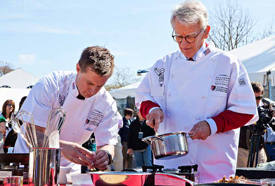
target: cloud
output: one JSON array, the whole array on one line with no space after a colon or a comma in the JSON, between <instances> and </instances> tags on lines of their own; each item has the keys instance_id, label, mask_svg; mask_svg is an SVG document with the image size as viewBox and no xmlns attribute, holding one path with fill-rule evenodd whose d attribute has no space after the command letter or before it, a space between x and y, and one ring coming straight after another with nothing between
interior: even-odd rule
<instances>
[{"instance_id":1,"label":"cloud","mask_svg":"<svg viewBox=\"0 0 275 186\"><path fill-rule=\"evenodd\" d=\"M47 60L43 60L39 62L41 65L50 65L51 63L51 61Z\"/></svg>"},{"instance_id":2,"label":"cloud","mask_svg":"<svg viewBox=\"0 0 275 186\"><path fill-rule=\"evenodd\" d=\"M33 31L36 32L44 33L59 34L65 34L72 35L79 34L79 32L77 31L70 31L58 28L43 26L36 26Z\"/></svg>"},{"instance_id":3,"label":"cloud","mask_svg":"<svg viewBox=\"0 0 275 186\"><path fill-rule=\"evenodd\" d=\"M18 56L19 58L19 64L22 65L32 65L36 63L36 56L32 54L22 54Z\"/></svg>"}]
</instances>

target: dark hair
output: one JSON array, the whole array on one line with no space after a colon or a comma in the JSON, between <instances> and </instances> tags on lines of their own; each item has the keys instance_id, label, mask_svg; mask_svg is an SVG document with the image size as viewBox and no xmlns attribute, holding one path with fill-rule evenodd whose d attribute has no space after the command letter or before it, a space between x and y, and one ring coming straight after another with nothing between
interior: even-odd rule
<instances>
[{"instance_id":1,"label":"dark hair","mask_svg":"<svg viewBox=\"0 0 275 186\"><path fill-rule=\"evenodd\" d=\"M252 81L251 84L253 91L257 93L262 93L263 95L264 89L261 83Z\"/></svg>"},{"instance_id":2,"label":"dark hair","mask_svg":"<svg viewBox=\"0 0 275 186\"><path fill-rule=\"evenodd\" d=\"M130 108L125 108L124 111L124 116L130 115L131 117L133 115L134 111Z\"/></svg>"},{"instance_id":3,"label":"dark hair","mask_svg":"<svg viewBox=\"0 0 275 186\"><path fill-rule=\"evenodd\" d=\"M114 57L109 51L109 50L103 47L95 46L91 46L93 47L88 47L83 51L79 60L78 63L80 67L82 72L86 72L87 68L97 73L98 75L103 76L111 76L113 72L114 64Z\"/></svg>"},{"instance_id":4,"label":"dark hair","mask_svg":"<svg viewBox=\"0 0 275 186\"><path fill-rule=\"evenodd\" d=\"M20 101L19 104L19 109L17 110L20 110L24 102L27 97L28 96L23 96Z\"/></svg>"},{"instance_id":5,"label":"dark hair","mask_svg":"<svg viewBox=\"0 0 275 186\"><path fill-rule=\"evenodd\" d=\"M11 114L14 113L15 109L15 102L13 100L9 99L5 101L2 107L2 114L6 119L11 118ZM8 104L12 104L13 108L13 110L8 117L7 115L6 117L7 112L6 114L6 107Z\"/></svg>"}]
</instances>

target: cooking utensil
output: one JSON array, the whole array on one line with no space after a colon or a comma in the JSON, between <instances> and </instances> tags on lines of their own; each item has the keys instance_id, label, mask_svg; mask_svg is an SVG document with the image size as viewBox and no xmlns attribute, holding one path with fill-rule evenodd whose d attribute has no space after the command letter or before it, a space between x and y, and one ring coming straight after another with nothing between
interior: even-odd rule
<instances>
[{"instance_id":1,"label":"cooking utensil","mask_svg":"<svg viewBox=\"0 0 275 186\"><path fill-rule=\"evenodd\" d=\"M38 147L37 139L36 134L36 130L33 117L31 113L23 109L22 109L16 114L15 121L16 122L12 122L12 124L14 128L15 131L20 133L21 136L24 135L23 138L31 148L34 147Z\"/></svg>"},{"instance_id":2,"label":"cooking utensil","mask_svg":"<svg viewBox=\"0 0 275 186\"><path fill-rule=\"evenodd\" d=\"M175 158L177 157L186 155L188 153L188 149L187 138L191 137L191 135L190 135L185 132L177 132L173 133L169 133L160 135L150 136L147 137L142 139L142 141L150 145L155 159L168 159Z\"/></svg>"},{"instance_id":3,"label":"cooking utensil","mask_svg":"<svg viewBox=\"0 0 275 186\"><path fill-rule=\"evenodd\" d=\"M64 121L65 121L66 117L66 111L62 108L64 107L58 107L60 108L56 108L52 109L48 117L46 128L44 133L44 137L42 147L49 147L49 137L51 133L55 131L59 131L60 132L62 126Z\"/></svg>"},{"instance_id":4,"label":"cooking utensil","mask_svg":"<svg viewBox=\"0 0 275 186\"><path fill-rule=\"evenodd\" d=\"M50 134L49 139L49 148L60 148L59 141L59 131L57 130L55 131L54 131Z\"/></svg>"},{"instance_id":5,"label":"cooking utensil","mask_svg":"<svg viewBox=\"0 0 275 186\"><path fill-rule=\"evenodd\" d=\"M29 161L29 175L28 179L29 181L29 185L40 186L53 186L57 185L57 181L59 173L60 167L60 159L61 149L59 148L32 148L31 150L30 148Z\"/></svg>"},{"instance_id":6,"label":"cooking utensil","mask_svg":"<svg viewBox=\"0 0 275 186\"><path fill-rule=\"evenodd\" d=\"M33 147L32 146L29 142L25 137L23 129L22 129L20 121L16 118L15 114L12 114L11 117L11 122L13 130L17 133L22 137L29 147Z\"/></svg>"},{"instance_id":7,"label":"cooking utensil","mask_svg":"<svg viewBox=\"0 0 275 186\"><path fill-rule=\"evenodd\" d=\"M98 171L100 172L92 172L90 173L94 184L95 186L99 186L103 185L108 186L120 186L131 185L140 186L166 185L186 185L186 183L188 183L192 186L236 186L256 186L252 184L232 183L206 183L198 184L183 177L174 174L164 173L150 173L128 172L102 172Z\"/></svg>"},{"instance_id":8,"label":"cooking utensil","mask_svg":"<svg viewBox=\"0 0 275 186\"><path fill-rule=\"evenodd\" d=\"M99 186L103 185L108 186L106 185L119 186L131 185L135 184L137 186L143 186L150 175L152 175L151 173L147 173L127 172L114 172L116 171L108 172L104 172L98 171L100 172L92 172L90 173L94 184L95 186Z\"/></svg>"}]
</instances>

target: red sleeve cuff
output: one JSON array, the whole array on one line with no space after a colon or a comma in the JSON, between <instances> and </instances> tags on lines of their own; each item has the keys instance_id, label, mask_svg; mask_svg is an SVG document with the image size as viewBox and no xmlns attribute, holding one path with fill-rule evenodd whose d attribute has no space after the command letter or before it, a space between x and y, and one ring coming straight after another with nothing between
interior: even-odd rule
<instances>
[{"instance_id":1,"label":"red sleeve cuff","mask_svg":"<svg viewBox=\"0 0 275 186\"><path fill-rule=\"evenodd\" d=\"M140 108L140 112L142 116L142 117L146 119L146 116L149 112L151 108L156 107L160 107L159 105L151 101L147 100L148 101L143 101L141 104Z\"/></svg>"},{"instance_id":2,"label":"red sleeve cuff","mask_svg":"<svg viewBox=\"0 0 275 186\"><path fill-rule=\"evenodd\" d=\"M254 115L248 114L237 113L229 110L227 110L223 112L212 118L215 122L217 126L217 133L221 132L225 132L231 130L244 126L247 123L252 119Z\"/></svg>"}]
</instances>

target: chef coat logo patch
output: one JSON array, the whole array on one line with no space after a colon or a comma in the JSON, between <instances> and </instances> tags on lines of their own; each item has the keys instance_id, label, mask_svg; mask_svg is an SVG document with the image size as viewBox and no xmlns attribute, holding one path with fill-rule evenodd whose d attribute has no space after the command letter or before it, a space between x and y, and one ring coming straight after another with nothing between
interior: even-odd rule
<instances>
[{"instance_id":1,"label":"chef coat logo patch","mask_svg":"<svg viewBox=\"0 0 275 186\"><path fill-rule=\"evenodd\" d=\"M223 92L223 93L227 93L227 87L216 86L212 85L211 88L212 91Z\"/></svg>"},{"instance_id":2,"label":"chef coat logo patch","mask_svg":"<svg viewBox=\"0 0 275 186\"><path fill-rule=\"evenodd\" d=\"M205 56L209 54L211 52L209 48L208 48L203 52Z\"/></svg>"},{"instance_id":3,"label":"chef coat logo patch","mask_svg":"<svg viewBox=\"0 0 275 186\"><path fill-rule=\"evenodd\" d=\"M59 95L59 102L60 106L63 106L65 99L65 95Z\"/></svg>"},{"instance_id":4,"label":"chef coat logo patch","mask_svg":"<svg viewBox=\"0 0 275 186\"><path fill-rule=\"evenodd\" d=\"M246 85L245 79L243 78L239 78L239 84L240 86L245 85Z\"/></svg>"},{"instance_id":5,"label":"chef coat logo patch","mask_svg":"<svg viewBox=\"0 0 275 186\"><path fill-rule=\"evenodd\" d=\"M229 76L227 75L222 74L218 75L215 79L215 85L228 86L229 82Z\"/></svg>"},{"instance_id":6,"label":"chef coat logo patch","mask_svg":"<svg viewBox=\"0 0 275 186\"><path fill-rule=\"evenodd\" d=\"M164 82L164 75L165 69L164 68L160 68L160 69L156 67L155 69L154 67L154 70L157 75L158 77L159 75L159 83L161 87L163 86Z\"/></svg>"},{"instance_id":7,"label":"chef coat logo patch","mask_svg":"<svg viewBox=\"0 0 275 186\"><path fill-rule=\"evenodd\" d=\"M91 124L97 127L102 120L104 116L105 115L101 112L97 110L92 110L94 111L91 111L89 115L87 121L86 119L86 124Z\"/></svg>"}]
</instances>

